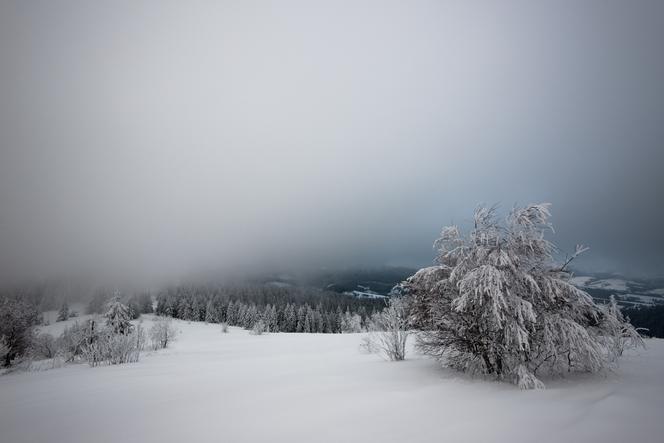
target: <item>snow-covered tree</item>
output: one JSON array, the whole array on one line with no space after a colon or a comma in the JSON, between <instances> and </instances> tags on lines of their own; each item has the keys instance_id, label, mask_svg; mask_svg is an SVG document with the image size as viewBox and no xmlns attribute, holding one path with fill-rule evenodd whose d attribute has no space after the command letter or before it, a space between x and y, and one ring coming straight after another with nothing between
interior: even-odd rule
<instances>
[{"instance_id":1,"label":"snow-covered tree","mask_svg":"<svg viewBox=\"0 0 664 443\"><path fill-rule=\"evenodd\" d=\"M297 314L294 305L288 303L284 311L284 328L285 332L297 332L297 325L298 321L297 318Z\"/></svg>"},{"instance_id":2,"label":"snow-covered tree","mask_svg":"<svg viewBox=\"0 0 664 443\"><path fill-rule=\"evenodd\" d=\"M158 318L154 323L149 332L150 337L154 349L162 349L167 347L175 338L177 332L175 328L173 327L172 322L169 318Z\"/></svg>"},{"instance_id":3,"label":"snow-covered tree","mask_svg":"<svg viewBox=\"0 0 664 443\"><path fill-rule=\"evenodd\" d=\"M307 310L305 306L303 305L298 308L297 313L296 333L297 332L306 332L305 329L305 322L307 314Z\"/></svg>"},{"instance_id":4,"label":"snow-covered tree","mask_svg":"<svg viewBox=\"0 0 664 443\"><path fill-rule=\"evenodd\" d=\"M59 309L58 314L56 321L65 321L69 319L70 314L69 307L66 301L61 305L60 311Z\"/></svg>"},{"instance_id":5,"label":"snow-covered tree","mask_svg":"<svg viewBox=\"0 0 664 443\"><path fill-rule=\"evenodd\" d=\"M113 325L107 323L106 327L100 327L97 321L93 319L87 322L83 328L79 328L76 335L81 338L80 349L81 357L92 367L98 366L102 364L120 364L124 363L137 362L145 345L145 333L140 324L130 329L115 329Z\"/></svg>"},{"instance_id":6,"label":"snow-covered tree","mask_svg":"<svg viewBox=\"0 0 664 443\"><path fill-rule=\"evenodd\" d=\"M259 319L260 320L256 321L252 328L251 333L251 334L256 335L262 335L265 331L266 333L266 326L263 320Z\"/></svg>"},{"instance_id":7,"label":"snow-covered tree","mask_svg":"<svg viewBox=\"0 0 664 443\"><path fill-rule=\"evenodd\" d=\"M102 335L102 339L98 342L101 348L101 354L104 361L109 364L120 364L137 362L140 356L140 352L144 349L145 343L145 334L142 327L139 325L126 334L118 333L106 333Z\"/></svg>"},{"instance_id":8,"label":"snow-covered tree","mask_svg":"<svg viewBox=\"0 0 664 443\"><path fill-rule=\"evenodd\" d=\"M238 320L237 309L237 304L236 304L232 301L231 300L228 304L226 311L226 322L232 325L237 325Z\"/></svg>"},{"instance_id":9,"label":"snow-covered tree","mask_svg":"<svg viewBox=\"0 0 664 443\"><path fill-rule=\"evenodd\" d=\"M57 338L56 343L58 351L67 362L73 361L82 355L82 349L89 337L88 332L90 331L89 324L96 324L97 320L93 318L82 322L76 322L70 326L65 328L62 334Z\"/></svg>"},{"instance_id":10,"label":"snow-covered tree","mask_svg":"<svg viewBox=\"0 0 664 443\"><path fill-rule=\"evenodd\" d=\"M566 268L570 261L587 249L581 246L561 265L555 263L556 247L545 238L546 231L551 231L549 204L534 204L521 208L515 206L503 224L498 222L495 208L478 207L474 215L474 228L464 237L457 226L446 227L434 245L438 251L438 266L422 269L404 283L402 289L408 295L412 323L420 329L419 346L424 352L439 358L448 365L466 372L492 375L516 383L523 388L541 388L544 384L536 377L541 374L556 374L568 371L597 371L610 367L624 345L641 345L642 341L632 326L622 318L616 305L598 306L587 293L569 283L570 275Z\"/></svg>"},{"instance_id":11,"label":"snow-covered tree","mask_svg":"<svg viewBox=\"0 0 664 443\"><path fill-rule=\"evenodd\" d=\"M115 296L107 305L107 310L104 316L106 319L106 326L110 328L114 334L130 334L133 328L130 322L131 318L129 307L121 302L118 296Z\"/></svg>"},{"instance_id":12,"label":"snow-covered tree","mask_svg":"<svg viewBox=\"0 0 664 443\"><path fill-rule=\"evenodd\" d=\"M4 346L7 350L4 354L3 362L4 366L9 366L13 359L22 355L28 350L32 340L32 336L33 326L37 324L39 319L39 314L35 308L30 304L18 298L4 297L0 299L0 339L4 341Z\"/></svg>"},{"instance_id":13,"label":"snow-covered tree","mask_svg":"<svg viewBox=\"0 0 664 443\"><path fill-rule=\"evenodd\" d=\"M43 333L34 336L30 345L30 354L33 358L40 359L45 359L54 358L58 352L58 344L55 338L51 334Z\"/></svg>"},{"instance_id":14,"label":"snow-covered tree","mask_svg":"<svg viewBox=\"0 0 664 443\"><path fill-rule=\"evenodd\" d=\"M244 316L244 327L248 329L253 328L255 324L259 321L260 317L259 315L257 305L253 304L246 309Z\"/></svg>"},{"instance_id":15,"label":"snow-covered tree","mask_svg":"<svg viewBox=\"0 0 664 443\"><path fill-rule=\"evenodd\" d=\"M278 331L277 312L276 308L272 305L268 304L265 309L263 313L263 318L266 328L270 332L274 332Z\"/></svg>"},{"instance_id":16,"label":"snow-covered tree","mask_svg":"<svg viewBox=\"0 0 664 443\"><path fill-rule=\"evenodd\" d=\"M6 356L9 352L9 348L5 342L5 338L0 336L0 361L4 361L4 360Z\"/></svg>"},{"instance_id":17,"label":"snow-covered tree","mask_svg":"<svg viewBox=\"0 0 664 443\"><path fill-rule=\"evenodd\" d=\"M195 315L192 304L190 300L186 298L182 298L180 302L179 309L180 314L183 319L190 321L195 320Z\"/></svg>"},{"instance_id":18,"label":"snow-covered tree","mask_svg":"<svg viewBox=\"0 0 664 443\"><path fill-rule=\"evenodd\" d=\"M609 304L600 306L605 312L605 321L603 327L607 333L604 337L606 346L609 351L609 358L613 361L617 360L623 353L626 348L633 348L642 345L642 339L636 330L623 315L613 295L611 295Z\"/></svg>"},{"instance_id":19,"label":"snow-covered tree","mask_svg":"<svg viewBox=\"0 0 664 443\"><path fill-rule=\"evenodd\" d=\"M381 353L388 359L394 361L404 360L406 352L406 344L409 333L408 328L408 322L407 307L405 301L399 297L394 297L389 299L388 306L382 311L377 313L372 316L371 328L363 345L366 351L371 352L377 351Z\"/></svg>"},{"instance_id":20,"label":"snow-covered tree","mask_svg":"<svg viewBox=\"0 0 664 443\"><path fill-rule=\"evenodd\" d=\"M208 323L214 323L218 321L216 308L215 307L212 301L213 300L208 301L208 302L206 306L205 313L205 322Z\"/></svg>"},{"instance_id":21,"label":"snow-covered tree","mask_svg":"<svg viewBox=\"0 0 664 443\"><path fill-rule=\"evenodd\" d=\"M341 320L341 331L347 333L356 333L362 331L362 317L358 314L352 314L347 310L343 316Z\"/></svg>"}]
</instances>

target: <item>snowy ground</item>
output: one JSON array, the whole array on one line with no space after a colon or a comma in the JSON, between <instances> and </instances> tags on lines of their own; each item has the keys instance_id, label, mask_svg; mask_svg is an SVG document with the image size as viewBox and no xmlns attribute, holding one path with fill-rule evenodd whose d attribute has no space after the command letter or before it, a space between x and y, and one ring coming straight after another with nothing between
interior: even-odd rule
<instances>
[{"instance_id":1,"label":"snowy ground","mask_svg":"<svg viewBox=\"0 0 664 443\"><path fill-rule=\"evenodd\" d=\"M599 442L660 441L664 432L664 340L648 340L648 350L627 355L617 373L606 376L580 376L549 382L547 391L520 391L510 385L469 379L443 369L430 360L412 354L406 362L393 363L357 351L361 335L273 334L254 336L233 327L228 334L221 334L219 325L177 322L181 335L171 349L145 355L138 364L92 368L80 364L42 372L14 373L0 377L0 443L80 442L191 442L208 441L241 442L527 442Z\"/></svg>"}]
</instances>

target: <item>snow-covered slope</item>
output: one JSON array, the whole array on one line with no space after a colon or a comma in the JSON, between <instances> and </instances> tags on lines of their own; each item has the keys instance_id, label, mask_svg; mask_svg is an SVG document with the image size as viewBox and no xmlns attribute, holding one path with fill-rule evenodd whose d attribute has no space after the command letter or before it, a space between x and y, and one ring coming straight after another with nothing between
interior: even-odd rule
<instances>
[{"instance_id":1,"label":"snow-covered slope","mask_svg":"<svg viewBox=\"0 0 664 443\"><path fill-rule=\"evenodd\" d=\"M660 418L664 407L664 340L648 340L648 350L627 354L618 372L602 376L577 376L547 382L547 391L520 391L511 385L470 379L455 372L441 369L435 362L411 353L407 361L394 363L357 351L361 335L273 334L254 336L233 327L228 334L221 334L219 325L175 322L182 333L171 349L145 355L139 363L95 368L79 365L35 373L14 373L0 377L0 441L9 443L108 442L189 442L212 441L245 442L505 442L549 442L572 441L597 442L658 441L664 433L664 421Z\"/></svg>"},{"instance_id":2,"label":"snow-covered slope","mask_svg":"<svg viewBox=\"0 0 664 443\"><path fill-rule=\"evenodd\" d=\"M65 322L57 322L58 310L52 310L48 311L44 311L42 315L44 323L47 325L59 324L61 325ZM76 319L80 319L80 317L84 314L85 310L85 305L79 303L75 303L70 306L70 312L75 313L75 317L71 317L67 322L73 323Z\"/></svg>"},{"instance_id":3,"label":"snow-covered slope","mask_svg":"<svg viewBox=\"0 0 664 443\"><path fill-rule=\"evenodd\" d=\"M594 279L593 277L585 276L576 276L571 279L572 283L580 287L599 289L623 292L629 291L631 287L639 283L618 278L598 279Z\"/></svg>"},{"instance_id":4,"label":"snow-covered slope","mask_svg":"<svg viewBox=\"0 0 664 443\"><path fill-rule=\"evenodd\" d=\"M47 324L36 327L39 333L48 333L56 337L63 333L65 329L73 325L78 322L81 323L86 321L96 316L93 315L86 314L80 316L72 317L65 321L56 322L54 321ZM52 311L44 312L45 317Z\"/></svg>"},{"instance_id":5,"label":"snow-covered slope","mask_svg":"<svg viewBox=\"0 0 664 443\"><path fill-rule=\"evenodd\" d=\"M606 302L612 294L620 304L624 306L631 307L635 306L644 307L652 306L660 304L664 304L664 289L660 288L653 288L650 281L635 281L616 277L606 278L598 278L591 276L575 276L569 280L574 285L587 291L597 300Z\"/></svg>"}]
</instances>

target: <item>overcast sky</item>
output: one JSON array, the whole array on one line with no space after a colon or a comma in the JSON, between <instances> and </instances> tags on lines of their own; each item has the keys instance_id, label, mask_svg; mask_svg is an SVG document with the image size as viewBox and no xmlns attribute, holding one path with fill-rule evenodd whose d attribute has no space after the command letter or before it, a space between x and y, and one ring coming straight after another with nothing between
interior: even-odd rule
<instances>
[{"instance_id":1,"label":"overcast sky","mask_svg":"<svg viewBox=\"0 0 664 443\"><path fill-rule=\"evenodd\" d=\"M433 259L431 244L445 223L466 223L478 202L501 203L505 211L515 203L551 201L557 234L553 240L567 251L579 241L592 247L579 264L594 269L651 274L664 272L663 190L664 142L664 1L505 2L439 1L284 1L172 2L168 1L0 1L0 281L88 272L152 282L230 266L426 265Z\"/></svg>"}]
</instances>

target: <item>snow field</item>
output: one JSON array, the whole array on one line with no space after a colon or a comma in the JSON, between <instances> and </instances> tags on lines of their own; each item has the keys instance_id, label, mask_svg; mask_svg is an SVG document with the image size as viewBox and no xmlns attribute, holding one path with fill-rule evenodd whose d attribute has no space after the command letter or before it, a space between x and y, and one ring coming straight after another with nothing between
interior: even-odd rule
<instances>
[{"instance_id":1,"label":"snow field","mask_svg":"<svg viewBox=\"0 0 664 443\"><path fill-rule=\"evenodd\" d=\"M647 340L648 350L628 353L617 372L601 376L577 375L557 380L546 380L547 391L521 391L509 384L467 378L411 351L404 362L387 362L376 356L359 353L360 334L270 334L255 336L235 327L223 335L220 325L173 321L181 333L170 349L145 353L139 363L91 368L82 364L41 372L13 373L0 377L0 443L79 442L184 442L188 441L269 442L534 442L586 441L593 442L658 441L664 433L664 383L664 340ZM149 328L152 316L144 316L143 327Z\"/></svg>"}]
</instances>

